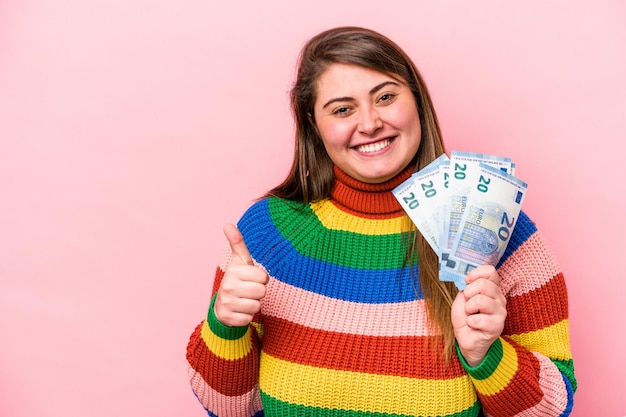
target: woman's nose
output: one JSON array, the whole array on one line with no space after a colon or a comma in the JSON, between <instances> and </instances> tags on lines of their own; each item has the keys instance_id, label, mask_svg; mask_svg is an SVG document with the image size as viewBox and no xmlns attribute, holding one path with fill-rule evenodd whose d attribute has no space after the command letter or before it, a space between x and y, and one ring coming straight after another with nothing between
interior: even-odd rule
<instances>
[{"instance_id":1,"label":"woman's nose","mask_svg":"<svg viewBox=\"0 0 626 417\"><path fill-rule=\"evenodd\" d=\"M359 124L358 128L360 132L366 135L370 136L376 133L383 125L383 123L379 113L375 108L371 107L372 108L362 108L360 112Z\"/></svg>"}]
</instances>

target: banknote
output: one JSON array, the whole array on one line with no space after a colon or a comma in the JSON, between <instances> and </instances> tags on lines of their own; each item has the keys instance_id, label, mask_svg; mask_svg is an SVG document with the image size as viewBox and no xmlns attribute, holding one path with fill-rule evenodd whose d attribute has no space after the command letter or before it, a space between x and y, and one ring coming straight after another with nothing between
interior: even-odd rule
<instances>
[{"instance_id":1,"label":"banknote","mask_svg":"<svg viewBox=\"0 0 626 417\"><path fill-rule=\"evenodd\" d=\"M514 164L511 159L512 158L480 153L453 151L451 153L450 159L453 163L457 163L461 164L465 163L470 164L477 164L484 163L508 173L511 173L511 169Z\"/></svg>"},{"instance_id":2,"label":"banknote","mask_svg":"<svg viewBox=\"0 0 626 417\"><path fill-rule=\"evenodd\" d=\"M444 171L445 167L449 166L449 159L446 154L442 154L430 164L421 170L413 174L412 179L417 192L427 199L427 204L422 207L421 215L425 217L429 228L435 236L437 243L435 251L440 254L439 245L440 237L443 231L443 211L447 204L448 193Z\"/></svg>"},{"instance_id":3,"label":"banknote","mask_svg":"<svg viewBox=\"0 0 626 417\"><path fill-rule=\"evenodd\" d=\"M440 171L440 165L448 160L447 154L443 154L419 171L413 174L411 178L393 190L394 195L417 227L420 232L426 239L435 252L439 254L439 241L441 233L441 214L439 210L446 202L443 176Z\"/></svg>"},{"instance_id":4,"label":"banknote","mask_svg":"<svg viewBox=\"0 0 626 417\"><path fill-rule=\"evenodd\" d=\"M438 228L439 232L440 252L437 254L441 257L441 247L446 245L444 243L448 238L448 232L446 228L450 213L450 209L449 205L450 201L450 192L449 188L450 180L450 158L442 161L439 166L440 174L443 181L443 188L444 192L442 198L444 200L440 206L439 217L439 226Z\"/></svg>"},{"instance_id":5,"label":"banknote","mask_svg":"<svg viewBox=\"0 0 626 417\"><path fill-rule=\"evenodd\" d=\"M513 164L510 158L484 154L468 152L452 151L450 158L450 166L448 170L449 181L448 188L448 201L443 218L442 233L440 239L440 261L444 263L449 260L452 247L456 238L461 220L466 208L468 199L472 186L477 179L478 173L478 168L481 163L488 164L497 169L509 172ZM446 274L440 274L440 280L450 280L453 276Z\"/></svg>"},{"instance_id":6,"label":"banknote","mask_svg":"<svg viewBox=\"0 0 626 417\"><path fill-rule=\"evenodd\" d=\"M516 223L527 188L527 184L521 180L501 170L489 165L480 163L477 177L473 182L464 212L459 222L459 226L448 257L440 263L440 279L454 281L460 289L464 288L464 277L472 269L483 264L496 265L501 258L507 246Z\"/></svg>"},{"instance_id":7,"label":"banknote","mask_svg":"<svg viewBox=\"0 0 626 417\"><path fill-rule=\"evenodd\" d=\"M435 252L439 252L439 241L438 236L431 229L428 220L428 216L423 213L428 210L428 205L423 203L425 198L418 193L416 185L412 177L407 180L393 190L394 195L410 218Z\"/></svg>"},{"instance_id":8,"label":"banknote","mask_svg":"<svg viewBox=\"0 0 626 417\"><path fill-rule=\"evenodd\" d=\"M406 181L394 189L393 193L425 239L437 254L439 259L439 280L452 281L461 290L465 288L465 275L471 270L482 264L496 265L504 253L517 219L527 188L526 184L514 176L515 165L509 158L477 153L452 151L449 158L443 154L427 166L415 173Z\"/></svg>"}]
</instances>

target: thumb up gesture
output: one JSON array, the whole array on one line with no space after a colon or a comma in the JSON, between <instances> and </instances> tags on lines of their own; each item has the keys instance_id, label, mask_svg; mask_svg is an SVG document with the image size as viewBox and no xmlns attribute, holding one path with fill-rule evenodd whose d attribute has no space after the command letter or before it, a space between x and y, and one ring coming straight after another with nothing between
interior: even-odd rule
<instances>
[{"instance_id":1,"label":"thumb up gesture","mask_svg":"<svg viewBox=\"0 0 626 417\"><path fill-rule=\"evenodd\" d=\"M227 224L224 228L224 233L230 245L232 253L232 259L221 282L214 305L214 312L217 319L223 324L230 327L248 325L252 320L255 314L260 311L260 303L266 292L266 285L268 281L268 275L261 267L255 266L241 234L233 224Z\"/></svg>"}]
</instances>

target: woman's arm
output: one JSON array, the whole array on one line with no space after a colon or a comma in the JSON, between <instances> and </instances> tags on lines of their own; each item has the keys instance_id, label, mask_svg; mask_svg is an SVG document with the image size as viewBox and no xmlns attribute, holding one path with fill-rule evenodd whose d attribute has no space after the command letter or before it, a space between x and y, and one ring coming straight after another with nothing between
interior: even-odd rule
<instances>
[{"instance_id":1,"label":"woman's arm","mask_svg":"<svg viewBox=\"0 0 626 417\"><path fill-rule=\"evenodd\" d=\"M206 319L199 324L191 335L187 348L188 372L192 389L203 406L213 415L248 416L262 415L262 409L258 390L260 326L257 315L251 324L233 327L226 326L217 319L214 310L214 304L217 297L217 291L225 274L225 266L229 264L231 256L229 251L224 260L217 270L214 282L214 294Z\"/></svg>"},{"instance_id":2,"label":"woman's arm","mask_svg":"<svg viewBox=\"0 0 626 417\"><path fill-rule=\"evenodd\" d=\"M532 222L522 213L506 254L497 269L501 281L500 288L506 299L506 317L501 335L493 343L480 363L473 367L466 361L459 348L459 355L474 383L487 416L566 416L570 414L573 404L573 397L577 384L574 373L569 341L567 289L561 269Z\"/></svg>"}]
</instances>

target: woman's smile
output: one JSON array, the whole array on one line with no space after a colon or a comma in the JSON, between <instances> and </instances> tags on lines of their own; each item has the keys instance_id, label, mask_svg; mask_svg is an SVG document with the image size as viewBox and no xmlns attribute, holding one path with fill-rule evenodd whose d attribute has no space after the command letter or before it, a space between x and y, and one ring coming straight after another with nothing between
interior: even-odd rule
<instances>
[{"instance_id":1,"label":"woman's smile","mask_svg":"<svg viewBox=\"0 0 626 417\"><path fill-rule=\"evenodd\" d=\"M369 154L370 153L374 153L385 149L393 142L393 138L389 139L385 139L371 143L360 145L353 147L356 150L361 153Z\"/></svg>"}]
</instances>

